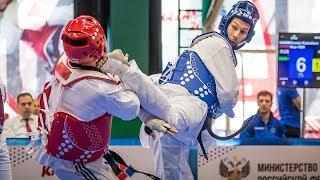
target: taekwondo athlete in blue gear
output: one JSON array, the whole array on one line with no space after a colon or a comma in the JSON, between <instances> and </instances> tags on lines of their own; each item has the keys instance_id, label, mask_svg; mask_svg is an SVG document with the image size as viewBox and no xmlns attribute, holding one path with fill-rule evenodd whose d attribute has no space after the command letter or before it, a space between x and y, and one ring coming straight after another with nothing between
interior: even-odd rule
<instances>
[{"instance_id":1,"label":"taekwondo athlete in blue gear","mask_svg":"<svg viewBox=\"0 0 320 180\"><path fill-rule=\"evenodd\" d=\"M234 5L223 21L221 26L221 30L225 36L215 32L204 34L196 38L191 45L176 61L169 63L167 68L162 74L161 78L155 75L150 78L141 72L134 61L130 61L128 67L127 59L120 50L116 50L109 54L101 68L102 72L108 72L119 76L123 83L133 90L139 98L142 107L139 116L146 126L148 126L152 129L160 131L157 135L155 140L149 138L148 140L155 157L155 168L157 176L163 179L193 179L192 173L188 164L189 149L197 145L197 137L201 130L206 119L219 117L223 112L232 118L234 115L232 110L237 101L239 87L235 69L236 61L233 50L239 48L238 44L243 44L250 41L254 33L254 26L259 18L259 14L253 3L246 1L242 1ZM169 124L177 128L178 132L172 136L168 136L167 132L172 128L160 128L163 120ZM210 146L214 145L211 138L205 138L205 145ZM206 130L201 133L207 133Z\"/></svg>"},{"instance_id":2,"label":"taekwondo athlete in blue gear","mask_svg":"<svg viewBox=\"0 0 320 180\"><path fill-rule=\"evenodd\" d=\"M2 131L4 119L4 103L6 99L6 92L5 87L0 77L0 101L1 99L0 106L0 179L3 180L12 180L12 173L11 166L8 149L7 147L6 140Z\"/></svg>"}]
</instances>

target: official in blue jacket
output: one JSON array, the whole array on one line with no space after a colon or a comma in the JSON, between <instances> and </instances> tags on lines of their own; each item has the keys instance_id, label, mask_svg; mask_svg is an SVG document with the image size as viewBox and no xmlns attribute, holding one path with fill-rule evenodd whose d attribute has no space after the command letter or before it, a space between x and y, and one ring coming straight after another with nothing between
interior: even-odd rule
<instances>
[{"instance_id":1,"label":"official in blue jacket","mask_svg":"<svg viewBox=\"0 0 320 180\"><path fill-rule=\"evenodd\" d=\"M262 91L258 93L257 98L257 103L259 107L258 112L254 115L248 118L253 118L253 120L249 126L240 134L240 138L242 139L251 138L280 138L284 137L284 127L282 123L274 117L271 111L273 97L271 93L267 91Z\"/></svg>"}]
</instances>

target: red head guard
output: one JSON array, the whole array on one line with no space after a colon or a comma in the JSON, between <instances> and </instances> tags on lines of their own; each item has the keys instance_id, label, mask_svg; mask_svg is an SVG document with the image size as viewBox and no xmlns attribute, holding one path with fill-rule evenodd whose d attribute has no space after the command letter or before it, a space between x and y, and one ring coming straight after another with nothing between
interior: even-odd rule
<instances>
[{"instance_id":1,"label":"red head guard","mask_svg":"<svg viewBox=\"0 0 320 180\"><path fill-rule=\"evenodd\" d=\"M70 60L72 62L80 64L84 64L97 61L100 58L105 55L106 51L107 51L105 34L103 29L99 23L96 19L90 16L82 15L78 17L68 22L68 23L64 29L61 37L66 54Z\"/></svg>"}]
</instances>

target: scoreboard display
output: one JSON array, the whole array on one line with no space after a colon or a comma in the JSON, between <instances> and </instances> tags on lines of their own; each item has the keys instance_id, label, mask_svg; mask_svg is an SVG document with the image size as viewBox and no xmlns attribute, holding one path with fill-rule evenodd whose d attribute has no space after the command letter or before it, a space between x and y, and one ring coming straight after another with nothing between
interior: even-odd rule
<instances>
[{"instance_id":1,"label":"scoreboard display","mask_svg":"<svg viewBox=\"0 0 320 180\"><path fill-rule=\"evenodd\" d=\"M278 87L289 87L312 88L320 88L320 33L279 33L278 44L278 76L277 83Z\"/></svg>"}]
</instances>

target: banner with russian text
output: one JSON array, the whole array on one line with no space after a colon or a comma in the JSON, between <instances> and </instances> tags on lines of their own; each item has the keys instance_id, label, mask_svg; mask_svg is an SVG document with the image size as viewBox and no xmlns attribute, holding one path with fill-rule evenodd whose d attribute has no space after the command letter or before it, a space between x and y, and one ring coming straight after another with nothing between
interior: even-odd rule
<instances>
[{"instance_id":1,"label":"banner with russian text","mask_svg":"<svg viewBox=\"0 0 320 180\"><path fill-rule=\"evenodd\" d=\"M320 179L320 160L319 156L320 148L319 146L230 146L228 147L217 147L210 151L208 156L209 158L208 162L204 157L199 157L198 170L198 179L214 179L218 180L229 179L256 179L260 180L277 179Z\"/></svg>"}]
</instances>

